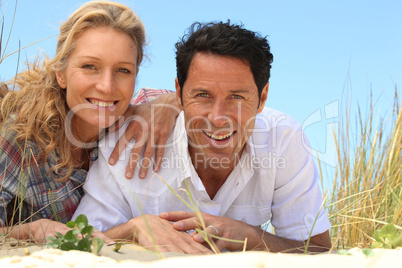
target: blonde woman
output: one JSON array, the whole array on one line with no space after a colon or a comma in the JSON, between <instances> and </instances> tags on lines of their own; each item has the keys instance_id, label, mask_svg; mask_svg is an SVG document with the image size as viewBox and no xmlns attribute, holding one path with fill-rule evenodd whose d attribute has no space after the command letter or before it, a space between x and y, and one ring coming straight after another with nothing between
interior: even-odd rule
<instances>
[{"instance_id":1,"label":"blonde woman","mask_svg":"<svg viewBox=\"0 0 402 268\"><path fill-rule=\"evenodd\" d=\"M56 231L65 232L64 223L71 219L83 195L82 187L91 164L97 157L97 141L105 131L127 112L134 89L138 69L143 57L143 48L145 40L145 32L144 25L131 9L122 4L105 1L96 1L86 3L72 14L61 26L57 46L56 55L52 60L46 59L41 63L37 61L26 70L15 77L11 86L18 90L8 92L2 85L3 97L0 103L0 232L19 239L32 239L40 242ZM137 106L131 108L129 112L141 116L147 113L148 106ZM173 120L159 120L166 123L157 129L172 129L175 115L171 115ZM143 135L138 127L134 127L138 132L126 134L128 138ZM158 102L169 102L169 96L165 96ZM147 146L146 151L153 150L154 145ZM164 137L159 139L163 144Z\"/></svg>"}]
</instances>

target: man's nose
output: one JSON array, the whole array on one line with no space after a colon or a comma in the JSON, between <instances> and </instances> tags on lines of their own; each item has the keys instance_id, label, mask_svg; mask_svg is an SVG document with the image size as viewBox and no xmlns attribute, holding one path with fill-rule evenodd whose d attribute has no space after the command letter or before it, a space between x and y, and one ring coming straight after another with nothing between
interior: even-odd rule
<instances>
[{"instance_id":1,"label":"man's nose","mask_svg":"<svg viewBox=\"0 0 402 268\"><path fill-rule=\"evenodd\" d=\"M208 120L212 123L217 127L221 127L225 126L228 122L229 118L226 114L226 108L224 104L220 102L215 102L211 108L211 109L208 114Z\"/></svg>"}]
</instances>

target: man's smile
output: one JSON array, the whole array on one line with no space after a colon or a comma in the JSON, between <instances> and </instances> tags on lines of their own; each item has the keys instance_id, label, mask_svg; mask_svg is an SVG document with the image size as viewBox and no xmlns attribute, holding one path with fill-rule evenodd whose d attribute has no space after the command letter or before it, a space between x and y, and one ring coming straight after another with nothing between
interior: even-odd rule
<instances>
[{"instance_id":1,"label":"man's smile","mask_svg":"<svg viewBox=\"0 0 402 268\"><path fill-rule=\"evenodd\" d=\"M233 131L229 133L221 135L217 135L213 133L209 133L204 130L203 129L204 134L205 134L210 138L217 141L224 141L230 139L236 132L237 131Z\"/></svg>"}]
</instances>

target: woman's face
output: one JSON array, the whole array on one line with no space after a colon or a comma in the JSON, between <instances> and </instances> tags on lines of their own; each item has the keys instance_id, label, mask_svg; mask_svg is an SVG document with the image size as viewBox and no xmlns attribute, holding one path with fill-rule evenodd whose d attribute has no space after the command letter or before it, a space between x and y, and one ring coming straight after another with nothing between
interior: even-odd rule
<instances>
[{"instance_id":1,"label":"woman's face","mask_svg":"<svg viewBox=\"0 0 402 268\"><path fill-rule=\"evenodd\" d=\"M129 104L134 91L136 76L138 70L137 61L137 49L135 43L128 34L106 27L100 27L98 28L90 28L84 31L74 42L74 48L68 58L65 70L56 72L57 80L61 88L66 89L66 98L67 104L70 110L69 116L74 112L74 117L68 116L67 120L71 120L72 131L77 139L84 142L96 138L98 134L101 130L110 126L125 112Z\"/></svg>"}]
</instances>

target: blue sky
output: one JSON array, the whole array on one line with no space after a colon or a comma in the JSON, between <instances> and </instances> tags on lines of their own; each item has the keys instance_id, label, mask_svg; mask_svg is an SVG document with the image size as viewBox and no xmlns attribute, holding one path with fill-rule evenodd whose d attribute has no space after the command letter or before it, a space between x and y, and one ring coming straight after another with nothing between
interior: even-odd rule
<instances>
[{"instance_id":1,"label":"blue sky","mask_svg":"<svg viewBox=\"0 0 402 268\"><path fill-rule=\"evenodd\" d=\"M328 122L337 122L337 106L343 111L345 95L351 96L352 108L359 103L365 112L371 90L376 103L375 112L383 116L391 111L395 87L400 89L402 78L402 1L378 0L299 1L293 0L276 1L270 0L250 0L246 1L230 0L218 0L188 1L180 0L162 1L142 0L120 1L133 8L145 24L150 41L146 51L149 59L142 64L136 88L145 87L165 88L174 90L175 67L174 54L174 44L192 22L197 21L203 22L229 19L236 23L243 23L245 27L267 36L274 56L267 106L286 112L304 125L313 149L324 154L331 154L331 144L326 137ZM19 0L14 25L5 53L11 53L16 50L21 42L21 48L44 38L58 34L58 27L76 8L87 1ZM31 59L42 50L52 57L56 47L56 37L52 37L21 51L20 62ZM17 66L16 56L9 56L0 65L0 80L10 79L15 73ZM5 35L9 32L16 0L1 0L1 11L4 15ZM3 51L6 44L3 40Z\"/></svg>"}]
</instances>

